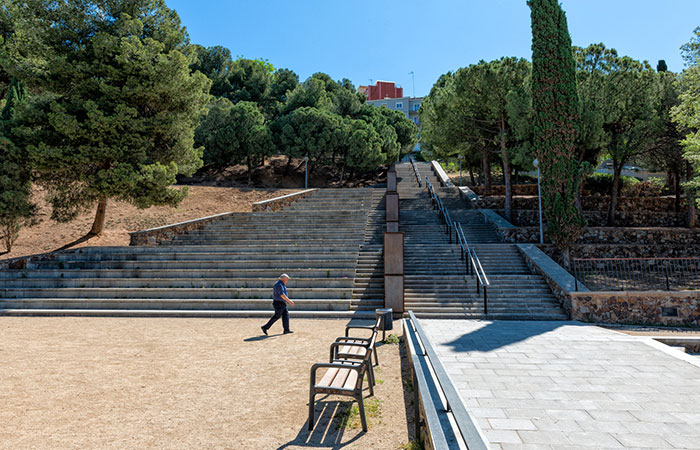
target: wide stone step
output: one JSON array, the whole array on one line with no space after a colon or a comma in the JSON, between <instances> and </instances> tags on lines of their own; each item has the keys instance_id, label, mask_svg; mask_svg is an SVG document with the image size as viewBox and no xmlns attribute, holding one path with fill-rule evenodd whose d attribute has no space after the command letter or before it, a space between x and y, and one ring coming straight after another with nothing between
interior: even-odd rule
<instances>
[{"instance_id":1,"label":"wide stone step","mask_svg":"<svg viewBox=\"0 0 700 450\"><path fill-rule=\"evenodd\" d=\"M159 288L86 288L18 288L14 289L6 288L0 289L0 299L52 298L71 299L107 298L184 299L271 299L272 288L179 288L175 287ZM302 299L350 299L352 292L352 287L346 288L297 288L290 292L291 300Z\"/></svg>"},{"instance_id":2,"label":"wide stone step","mask_svg":"<svg viewBox=\"0 0 700 450\"><path fill-rule=\"evenodd\" d=\"M5 279L2 284L4 288L92 288L228 288L235 289L258 288L270 288L276 279L264 278L249 278L243 279L215 278L138 278L31 278ZM353 278L296 278L288 282L288 289L301 288L356 288Z\"/></svg>"},{"instance_id":3,"label":"wide stone step","mask_svg":"<svg viewBox=\"0 0 700 450\"><path fill-rule=\"evenodd\" d=\"M222 260L200 261L93 261L51 261L27 264L28 269L144 269L239 269L274 269L278 270L289 269L324 269L329 270L334 269L355 268L355 260L336 260L331 258L327 260L303 261L294 260L276 261L272 260L266 261L230 261Z\"/></svg>"},{"instance_id":4,"label":"wide stone step","mask_svg":"<svg viewBox=\"0 0 700 450\"><path fill-rule=\"evenodd\" d=\"M41 278L128 278L133 279L164 278L216 278L237 279L264 278L268 280L274 280L283 272L280 268L252 270L248 269L174 269L170 268L162 269L144 269L92 269L70 270L63 269L49 270L28 270L0 271L0 279L24 278L28 279ZM322 278L326 279L351 278L355 276L355 268L350 267L342 269L296 269L292 272L294 280L304 278Z\"/></svg>"},{"instance_id":5,"label":"wide stone step","mask_svg":"<svg viewBox=\"0 0 700 450\"><path fill-rule=\"evenodd\" d=\"M155 253L113 253L101 254L97 253L87 254L62 254L56 255L55 261L73 261L77 262L100 261L211 261L213 257L212 253L205 252L197 253L193 252L183 253L168 252L164 253L153 252ZM270 261L291 260L295 261L338 260L349 260L356 261L358 252L337 252L330 255L325 252L312 252L308 253L292 252L271 252L254 254L246 253L217 253L215 258L230 261Z\"/></svg>"},{"instance_id":6,"label":"wide stone step","mask_svg":"<svg viewBox=\"0 0 700 450\"><path fill-rule=\"evenodd\" d=\"M285 253L292 252L318 252L329 253L358 252L358 245L354 244L346 246L335 246L330 248L323 245L296 245L292 246L273 243L264 243L249 246L243 245L231 245L227 246L215 245L198 245L194 246L178 245L174 246L168 245L144 246L100 247L83 247L78 249L61 252L56 254L88 254L97 253L101 254L110 253L149 253L158 254L170 252L177 253L207 253L211 254L226 253L242 253L279 252Z\"/></svg>"},{"instance_id":7,"label":"wide stone step","mask_svg":"<svg viewBox=\"0 0 700 450\"><path fill-rule=\"evenodd\" d=\"M59 317L65 316L86 317L145 317L200 318L269 318L272 314L272 309L242 310L205 310L197 310L175 309L170 310L156 309L152 310L144 309L66 309L35 308L29 309L13 308L15 309L0 309L0 316L8 316ZM376 315L374 310L368 311L361 310L333 311L289 309L289 313L292 318L350 319L367 320L374 320Z\"/></svg>"},{"instance_id":8,"label":"wide stone step","mask_svg":"<svg viewBox=\"0 0 700 450\"><path fill-rule=\"evenodd\" d=\"M106 298L67 299L62 298L34 298L30 299L0 300L0 309L24 309L35 308L58 309L142 309L177 310L181 309L194 310L258 310L266 308L270 309L269 316L272 311L272 304L270 300L241 299L230 299L226 300L177 298L152 300L148 298L144 299ZM300 299L295 301L295 307L307 310L346 311L350 310L350 300L336 300L326 299L320 300Z\"/></svg>"}]
</instances>

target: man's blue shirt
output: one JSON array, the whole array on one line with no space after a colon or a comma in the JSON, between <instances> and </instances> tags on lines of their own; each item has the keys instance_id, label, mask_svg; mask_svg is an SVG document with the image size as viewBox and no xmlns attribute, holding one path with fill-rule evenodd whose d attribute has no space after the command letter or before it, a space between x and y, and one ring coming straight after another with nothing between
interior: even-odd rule
<instances>
[{"instance_id":1,"label":"man's blue shirt","mask_svg":"<svg viewBox=\"0 0 700 450\"><path fill-rule=\"evenodd\" d=\"M279 280L274 284L273 289L273 301L278 302L285 302L281 296L284 295L288 297L287 289L285 284L280 280Z\"/></svg>"}]
</instances>

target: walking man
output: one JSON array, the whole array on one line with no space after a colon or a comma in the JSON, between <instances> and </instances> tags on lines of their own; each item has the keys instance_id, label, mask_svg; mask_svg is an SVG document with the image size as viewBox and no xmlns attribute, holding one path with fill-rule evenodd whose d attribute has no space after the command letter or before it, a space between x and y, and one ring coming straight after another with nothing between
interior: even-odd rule
<instances>
[{"instance_id":1,"label":"walking man","mask_svg":"<svg viewBox=\"0 0 700 450\"><path fill-rule=\"evenodd\" d=\"M287 304L294 306L294 304L288 297L286 285L290 277L286 274L282 274L277 282L273 285L273 300L274 314L267 323L263 326L261 328L264 334L268 336L268 329L281 317L285 335L293 332L289 328L289 314L287 308Z\"/></svg>"}]
</instances>

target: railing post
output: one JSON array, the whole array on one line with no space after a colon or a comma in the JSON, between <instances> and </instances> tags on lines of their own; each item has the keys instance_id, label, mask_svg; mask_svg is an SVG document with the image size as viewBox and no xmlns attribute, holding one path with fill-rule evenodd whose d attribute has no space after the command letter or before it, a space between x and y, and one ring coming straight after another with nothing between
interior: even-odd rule
<instances>
[{"instance_id":1,"label":"railing post","mask_svg":"<svg viewBox=\"0 0 700 450\"><path fill-rule=\"evenodd\" d=\"M484 285L483 289L484 293L484 314L486 315L488 314L487 297L487 287Z\"/></svg>"}]
</instances>

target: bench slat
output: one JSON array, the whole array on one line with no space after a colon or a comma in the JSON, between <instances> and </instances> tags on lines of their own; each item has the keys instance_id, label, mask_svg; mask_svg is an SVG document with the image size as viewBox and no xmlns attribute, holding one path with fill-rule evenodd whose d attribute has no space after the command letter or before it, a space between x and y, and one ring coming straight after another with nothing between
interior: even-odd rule
<instances>
[{"instance_id":1,"label":"bench slat","mask_svg":"<svg viewBox=\"0 0 700 450\"><path fill-rule=\"evenodd\" d=\"M326 372L322 378L318 383L318 385L323 386L330 386L337 373L339 369L335 368L331 368L326 371Z\"/></svg>"},{"instance_id":2,"label":"bench slat","mask_svg":"<svg viewBox=\"0 0 700 450\"><path fill-rule=\"evenodd\" d=\"M349 372L350 374L350 369L340 368L332 382L329 386L335 388L345 388L345 383L348 378Z\"/></svg>"}]
</instances>

